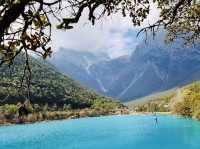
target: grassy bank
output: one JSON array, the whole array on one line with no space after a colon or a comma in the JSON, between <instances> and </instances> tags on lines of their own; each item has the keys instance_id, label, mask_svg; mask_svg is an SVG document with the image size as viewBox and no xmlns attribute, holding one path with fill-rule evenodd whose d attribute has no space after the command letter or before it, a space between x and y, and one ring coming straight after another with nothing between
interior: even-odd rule
<instances>
[{"instance_id":1,"label":"grassy bank","mask_svg":"<svg viewBox=\"0 0 200 149\"><path fill-rule=\"evenodd\" d=\"M150 113L155 112L171 112L170 105L169 106L170 101L173 96L174 95L166 95L162 97L156 97L150 100L139 102L135 101L137 102L133 102L130 104L128 104L128 107L134 111L137 112L145 112L149 113L150 111Z\"/></svg>"},{"instance_id":2,"label":"grassy bank","mask_svg":"<svg viewBox=\"0 0 200 149\"><path fill-rule=\"evenodd\" d=\"M32 123L42 121L55 120L68 119L72 119L84 117L94 117L108 115L123 114L127 114L128 111L126 109L123 105L115 102L106 102L101 101L101 103L99 100L95 102L91 108L77 109L72 109L69 107L65 105L62 108L55 105L53 106L48 106L47 104L43 106L36 104L31 105L31 104L26 105L27 109L31 112L26 116L19 117L18 111L19 105L10 104L6 104L2 106L0 106L0 125L4 125L26 123Z\"/></svg>"},{"instance_id":3,"label":"grassy bank","mask_svg":"<svg viewBox=\"0 0 200 149\"><path fill-rule=\"evenodd\" d=\"M168 94L166 94L162 96L156 96L150 100L148 100L141 102L132 102L129 104L128 105L131 110L138 112L171 112L171 113L185 117L189 117L195 119L200 120L200 81L198 81L191 84L178 89Z\"/></svg>"}]
</instances>

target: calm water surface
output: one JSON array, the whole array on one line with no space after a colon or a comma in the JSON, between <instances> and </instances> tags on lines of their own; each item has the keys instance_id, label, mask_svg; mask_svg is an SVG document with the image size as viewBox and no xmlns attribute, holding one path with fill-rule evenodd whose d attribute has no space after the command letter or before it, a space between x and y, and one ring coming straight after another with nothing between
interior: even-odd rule
<instances>
[{"instance_id":1,"label":"calm water surface","mask_svg":"<svg viewBox=\"0 0 200 149\"><path fill-rule=\"evenodd\" d=\"M172 116L158 116L158 123L156 126L153 116L108 116L110 117L87 118L76 120L57 121L32 124L26 125L6 126L0 127L0 149L200 149L200 122L194 121L187 119L179 118Z\"/></svg>"}]
</instances>

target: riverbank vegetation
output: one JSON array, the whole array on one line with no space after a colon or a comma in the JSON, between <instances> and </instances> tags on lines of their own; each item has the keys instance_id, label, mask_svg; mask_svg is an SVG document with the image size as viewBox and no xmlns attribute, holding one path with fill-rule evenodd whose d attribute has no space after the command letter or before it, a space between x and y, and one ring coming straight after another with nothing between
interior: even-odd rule
<instances>
[{"instance_id":1,"label":"riverbank vegetation","mask_svg":"<svg viewBox=\"0 0 200 149\"><path fill-rule=\"evenodd\" d=\"M20 118L18 112L19 106L22 104L13 105L15 104L7 104L0 106L0 125L21 123L32 123L40 121L55 120L68 119L72 119L84 117L93 117L106 115L123 114L127 114L126 111L127 113L125 106L124 106L118 102L105 100L103 101L97 100L95 100L90 108L78 109L73 109L69 106L67 105L63 105L63 107L58 107L56 104L52 106L50 106L46 104L42 106L37 104L31 104L27 101L25 106L29 112L29 114L21 117Z\"/></svg>"},{"instance_id":2,"label":"riverbank vegetation","mask_svg":"<svg viewBox=\"0 0 200 149\"><path fill-rule=\"evenodd\" d=\"M181 116L193 118L199 120L200 120L200 81L198 81L191 84L176 90L176 91L170 94L159 97L154 97L156 98L146 101L145 101L142 103L132 103L129 105L130 109L133 109L134 111L141 112L171 112L174 114L180 115Z\"/></svg>"},{"instance_id":3,"label":"riverbank vegetation","mask_svg":"<svg viewBox=\"0 0 200 149\"><path fill-rule=\"evenodd\" d=\"M181 96L178 102L174 99L171 100L175 102L175 103L172 110L174 111L172 112L188 117L192 117L192 118L200 120L200 81L195 83L187 87L182 89L181 92Z\"/></svg>"},{"instance_id":4,"label":"riverbank vegetation","mask_svg":"<svg viewBox=\"0 0 200 149\"><path fill-rule=\"evenodd\" d=\"M171 95L167 95L156 97L155 97L149 100L147 98L147 100L131 102L128 104L129 108L134 110L136 112L170 112L170 104L169 106L170 101L173 96L173 94L169 94Z\"/></svg>"}]
</instances>

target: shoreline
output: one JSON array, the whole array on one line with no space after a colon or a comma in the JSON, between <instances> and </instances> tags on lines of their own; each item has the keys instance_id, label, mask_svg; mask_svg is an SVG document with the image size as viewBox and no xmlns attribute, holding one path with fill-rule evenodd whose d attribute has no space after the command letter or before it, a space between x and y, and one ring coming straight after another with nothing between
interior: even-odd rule
<instances>
[{"instance_id":1,"label":"shoreline","mask_svg":"<svg viewBox=\"0 0 200 149\"><path fill-rule=\"evenodd\" d=\"M127 109L108 110L106 110L84 109L80 110L79 108L79 110L65 111L47 111L45 112L41 111L36 113L32 113L26 116L19 118L16 114L12 115L12 118L1 118L0 116L0 126L6 126L19 124L29 124L46 121L62 120L79 119L79 118L92 117L110 116L115 115L123 115L128 114L128 113Z\"/></svg>"},{"instance_id":2,"label":"shoreline","mask_svg":"<svg viewBox=\"0 0 200 149\"><path fill-rule=\"evenodd\" d=\"M150 112L139 112L129 111L129 113L119 113L119 111L115 111L117 112L104 114L94 115L84 115L80 116L82 115L76 116L74 115L70 117L64 118L52 119L48 119L33 121L26 121L26 120L22 122L14 120L3 123L0 123L0 127L4 126L21 125L31 124L43 122L48 122L62 120L69 120L85 118L101 117L104 116L148 116L152 115L156 113L158 116L159 115L172 115L172 113L170 112L156 112L154 113Z\"/></svg>"},{"instance_id":3,"label":"shoreline","mask_svg":"<svg viewBox=\"0 0 200 149\"><path fill-rule=\"evenodd\" d=\"M150 112L130 112L129 115L155 115L153 114L162 115L172 115L172 112L152 112L154 113Z\"/></svg>"}]
</instances>

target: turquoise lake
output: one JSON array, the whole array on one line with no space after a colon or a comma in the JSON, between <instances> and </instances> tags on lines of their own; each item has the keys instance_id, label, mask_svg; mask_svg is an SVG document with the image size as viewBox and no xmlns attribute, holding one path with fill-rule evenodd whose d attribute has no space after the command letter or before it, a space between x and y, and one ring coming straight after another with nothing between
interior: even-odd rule
<instances>
[{"instance_id":1,"label":"turquoise lake","mask_svg":"<svg viewBox=\"0 0 200 149\"><path fill-rule=\"evenodd\" d=\"M24 125L4 126L0 127L0 149L200 149L200 122L195 121L188 119L180 118L173 116L158 116L158 124L156 124L153 116L107 116L109 117L87 118L80 119L74 120L69 120L46 122L31 124Z\"/></svg>"}]
</instances>

